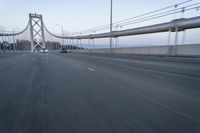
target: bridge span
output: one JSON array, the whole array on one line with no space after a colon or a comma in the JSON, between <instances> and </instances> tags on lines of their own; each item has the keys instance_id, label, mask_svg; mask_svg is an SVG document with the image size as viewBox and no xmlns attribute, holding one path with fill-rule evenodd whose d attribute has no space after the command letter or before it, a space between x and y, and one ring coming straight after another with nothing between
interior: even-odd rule
<instances>
[{"instance_id":1,"label":"bridge span","mask_svg":"<svg viewBox=\"0 0 200 133\"><path fill-rule=\"evenodd\" d=\"M111 21L109 27L108 25L77 33L70 33L64 34L64 29L62 25L58 25L62 30L62 34L56 34L49 30L46 26L42 15L34 13L29 15L28 23L22 31L4 31L0 30L0 133L200 133L200 43L185 43L186 31L193 29L195 33L200 27L200 18L199 14L183 18L184 12L193 11L198 12L200 7L200 2L194 2L190 4L191 0L188 0L175 5L164 8L128 19L116 22L112 22L112 0L111 1ZM119 38L147 34L162 33L166 32L166 44L150 46L124 47L119 42ZM165 16L170 17L179 13L182 17L160 22L137 27L131 25L150 20L161 19ZM107 42L105 48L97 48L95 44L96 39L109 39L110 47ZM158 36L154 39L160 39Z\"/></svg>"}]
</instances>

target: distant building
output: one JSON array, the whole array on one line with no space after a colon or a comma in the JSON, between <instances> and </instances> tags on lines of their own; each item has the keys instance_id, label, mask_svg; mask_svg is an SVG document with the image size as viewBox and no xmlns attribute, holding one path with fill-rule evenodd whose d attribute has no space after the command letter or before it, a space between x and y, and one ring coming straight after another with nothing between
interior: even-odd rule
<instances>
[{"instance_id":1,"label":"distant building","mask_svg":"<svg viewBox=\"0 0 200 133\"><path fill-rule=\"evenodd\" d=\"M17 40L16 46L16 50L21 50L30 51L31 49L31 42L27 40Z\"/></svg>"}]
</instances>

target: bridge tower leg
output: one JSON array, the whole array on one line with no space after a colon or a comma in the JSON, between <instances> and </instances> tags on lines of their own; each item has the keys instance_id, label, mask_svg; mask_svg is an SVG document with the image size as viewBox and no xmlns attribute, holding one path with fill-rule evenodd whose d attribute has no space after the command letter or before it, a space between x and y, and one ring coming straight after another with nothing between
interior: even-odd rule
<instances>
[{"instance_id":1,"label":"bridge tower leg","mask_svg":"<svg viewBox=\"0 0 200 133\"><path fill-rule=\"evenodd\" d=\"M179 35L179 27L176 27L175 32L175 39L174 50L173 48L174 53L172 54L176 55L177 53L177 47Z\"/></svg>"},{"instance_id":2,"label":"bridge tower leg","mask_svg":"<svg viewBox=\"0 0 200 133\"><path fill-rule=\"evenodd\" d=\"M36 47L42 48L45 48L45 43L44 28L43 20L42 15L34 14L29 14L30 31L31 43L31 50L33 53Z\"/></svg>"}]
</instances>

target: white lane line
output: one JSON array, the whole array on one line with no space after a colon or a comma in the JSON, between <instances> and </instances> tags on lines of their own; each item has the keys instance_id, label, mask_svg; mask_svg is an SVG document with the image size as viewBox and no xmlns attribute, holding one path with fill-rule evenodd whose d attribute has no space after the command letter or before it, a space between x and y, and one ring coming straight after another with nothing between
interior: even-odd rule
<instances>
[{"instance_id":1,"label":"white lane line","mask_svg":"<svg viewBox=\"0 0 200 133\"><path fill-rule=\"evenodd\" d=\"M92 68L90 67L87 69L93 72L96 71Z\"/></svg>"}]
</instances>

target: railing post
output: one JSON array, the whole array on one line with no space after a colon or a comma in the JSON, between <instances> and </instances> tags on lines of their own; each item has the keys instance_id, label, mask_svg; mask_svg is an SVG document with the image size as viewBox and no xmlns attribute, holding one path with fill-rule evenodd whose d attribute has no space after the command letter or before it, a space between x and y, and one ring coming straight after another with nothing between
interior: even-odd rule
<instances>
[{"instance_id":1,"label":"railing post","mask_svg":"<svg viewBox=\"0 0 200 133\"><path fill-rule=\"evenodd\" d=\"M95 40L93 38L92 41L93 49L95 49Z\"/></svg>"},{"instance_id":2,"label":"railing post","mask_svg":"<svg viewBox=\"0 0 200 133\"><path fill-rule=\"evenodd\" d=\"M175 38L174 51L174 55L178 54L177 53L177 47L179 34L179 27L176 27L175 32Z\"/></svg>"},{"instance_id":3,"label":"railing post","mask_svg":"<svg viewBox=\"0 0 200 133\"><path fill-rule=\"evenodd\" d=\"M183 34L182 43L184 46L185 42L186 34L186 30L183 30Z\"/></svg>"},{"instance_id":4,"label":"railing post","mask_svg":"<svg viewBox=\"0 0 200 133\"><path fill-rule=\"evenodd\" d=\"M168 32L168 40L167 45L170 45L171 37L171 29L172 31L171 27Z\"/></svg>"}]
</instances>

